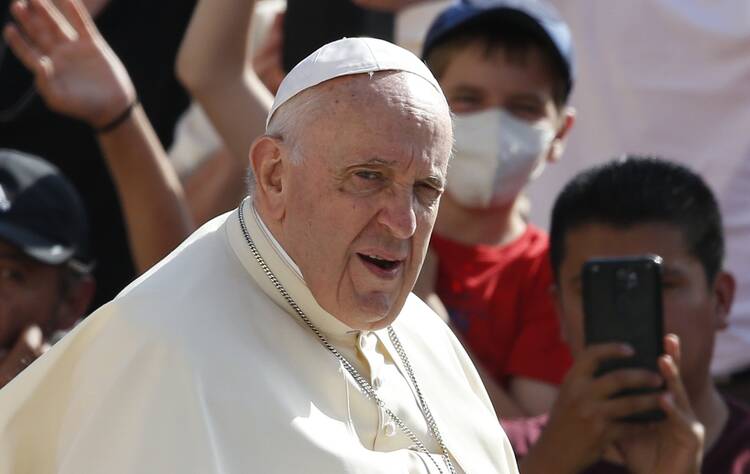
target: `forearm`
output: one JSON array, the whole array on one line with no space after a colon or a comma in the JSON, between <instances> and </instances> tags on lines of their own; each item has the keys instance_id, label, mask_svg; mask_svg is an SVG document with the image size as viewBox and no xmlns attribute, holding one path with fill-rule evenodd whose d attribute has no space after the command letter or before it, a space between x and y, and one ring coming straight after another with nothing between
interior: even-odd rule
<instances>
[{"instance_id":1,"label":"forearm","mask_svg":"<svg viewBox=\"0 0 750 474\"><path fill-rule=\"evenodd\" d=\"M143 109L137 104L127 120L109 132L98 134L99 143L117 189L124 215L130 246L138 273L144 272L176 247L194 229L180 183Z\"/></svg>"},{"instance_id":2,"label":"forearm","mask_svg":"<svg viewBox=\"0 0 750 474\"><path fill-rule=\"evenodd\" d=\"M477 362L476 365L478 371L487 391L496 413L499 418L520 418L528 416L526 412L501 384L497 382L491 374L482 367L481 363Z\"/></svg>"},{"instance_id":3,"label":"forearm","mask_svg":"<svg viewBox=\"0 0 750 474\"><path fill-rule=\"evenodd\" d=\"M558 392L558 387L546 382L521 376L515 376L510 379L508 387L508 394L513 400L517 401L520 408L529 416L535 416L550 412L553 404Z\"/></svg>"},{"instance_id":4,"label":"forearm","mask_svg":"<svg viewBox=\"0 0 750 474\"><path fill-rule=\"evenodd\" d=\"M256 137L265 133L265 119L273 98L248 65L247 52L249 27L254 4L253 0L201 0L197 6L179 53L177 61L177 72L180 79L201 105L232 154L245 164L251 143Z\"/></svg>"},{"instance_id":5,"label":"forearm","mask_svg":"<svg viewBox=\"0 0 750 474\"><path fill-rule=\"evenodd\" d=\"M223 83L229 80L239 81L245 68L247 54L249 27L254 8L254 0L200 0L197 4L179 51L176 64L178 77L192 91L199 91L218 83Z\"/></svg>"}]
</instances>

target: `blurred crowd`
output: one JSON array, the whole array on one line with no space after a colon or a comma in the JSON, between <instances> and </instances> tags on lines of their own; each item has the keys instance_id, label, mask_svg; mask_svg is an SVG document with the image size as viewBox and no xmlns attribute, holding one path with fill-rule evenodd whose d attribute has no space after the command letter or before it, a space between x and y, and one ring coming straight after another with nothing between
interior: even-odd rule
<instances>
[{"instance_id":1,"label":"blurred crowd","mask_svg":"<svg viewBox=\"0 0 750 474\"><path fill-rule=\"evenodd\" d=\"M750 223L750 54L750 4L742 0L708 3L697 0L631 0L622 3L591 0L261 0L0 0L3 39L0 45L0 388L9 382L80 321L165 257L197 228L235 207L247 193L248 153L254 140L266 132L266 118L281 81L295 64L326 43L343 37L370 36L392 41L421 57L439 82L453 114L454 152L427 255L414 292L445 320L471 355L524 472L639 472L638 444L687 435L700 422L699 451L705 473L750 473ZM623 371L600 375L597 369L604 360L632 355L621 345L587 346L585 336L581 268L591 258L660 255L665 358L659 360L659 376ZM612 397L623 390L665 384L678 396L662 409L674 415L649 438L621 418L647 409L639 397Z\"/></svg>"}]
</instances>

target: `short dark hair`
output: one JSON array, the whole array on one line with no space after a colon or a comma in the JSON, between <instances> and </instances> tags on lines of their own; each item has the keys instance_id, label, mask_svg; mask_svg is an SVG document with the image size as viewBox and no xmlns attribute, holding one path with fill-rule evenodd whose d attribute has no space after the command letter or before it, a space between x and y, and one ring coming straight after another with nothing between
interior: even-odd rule
<instances>
[{"instance_id":1,"label":"short dark hair","mask_svg":"<svg viewBox=\"0 0 750 474\"><path fill-rule=\"evenodd\" d=\"M552 93L554 103L559 111L566 104L570 92L567 67L551 42L538 31L521 22L515 21L510 16L499 14L487 14L480 19L469 22L436 43L426 54L425 61L433 73L439 80L457 52L471 44L480 43L484 48L485 57L500 49L506 51L511 61L524 61L532 48L538 49L553 75L554 83Z\"/></svg>"},{"instance_id":2,"label":"short dark hair","mask_svg":"<svg viewBox=\"0 0 750 474\"><path fill-rule=\"evenodd\" d=\"M603 224L620 228L626 228L645 223L664 223L677 227L681 232L689 252L700 261L708 281L713 282L722 265L725 251L721 215L713 193L701 177L686 167L663 159L630 155L584 171L573 178L564 188L557 198L552 211L550 234L550 258L555 277L559 281L559 269L565 254L565 241L568 234L574 229L587 224Z\"/></svg>"}]
</instances>

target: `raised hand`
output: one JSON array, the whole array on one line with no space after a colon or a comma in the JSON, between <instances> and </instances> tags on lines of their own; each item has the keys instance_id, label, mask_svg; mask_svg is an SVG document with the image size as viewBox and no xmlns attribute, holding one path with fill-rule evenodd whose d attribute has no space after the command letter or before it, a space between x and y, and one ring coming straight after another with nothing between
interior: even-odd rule
<instances>
[{"instance_id":1,"label":"raised hand","mask_svg":"<svg viewBox=\"0 0 750 474\"><path fill-rule=\"evenodd\" d=\"M577 473L601 458L605 451L618 439L629 436L640 428L617 419L640 412L658 408L661 394L656 393L610 398L615 394L625 389L645 387L658 387L662 382L661 377L644 369L622 369L597 377L593 376L603 360L632 356L632 349L618 344L601 344L586 348L580 355L564 380L546 426L539 440L521 464L521 471L529 474L551 472L562 473Z\"/></svg>"},{"instance_id":2,"label":"raised hand","mask_svg":"<svg viewBox=\"0 0 750 474\"><path fill-rule=\"evenodd\" d=\"M282 53L284 33L284 12L280 12L275 16L267 37L254 56L252 60L252 66L257 75L269 91L275 95L285 75L282 63Z\"/></svg>"},{"instance_id":3,"label":"raised hand","mask_svg":"<svg viewBox=\"0 0 750 474\"><path fill-rule=\"evenodd\" d=\"M403 8L413 4L419 3L426 0L352 0L354 4L364 8L380 11L396 12Z\"/></svg>"},{"instance_id":4,"label":"raised hand","mask_svg":"<svg viewBox=\"0 0 750 474\"><path fill-rule=\"evenodd\" d=\"M665 354L659 358L659 367L666 384L667 391L660 397L660 406L667 416L666 420L646 427L642 432L620 439L616 444L631 472L636 473L671 474L699 474L703 452L704 429L693 412L679 373L680 351L679 339L676 335L670 334L664 337Z\"/></svg>"},{"instance_id":5,"label":"raised hand","mask_svg":"<svg viewBox=\"0 0 750 474\"><path fill-rule=\"evenodd\" d=\"M36 359L49 349L49 344L45 342L41 329L37 326L30 326L23 331L14 345L6 354L0 357L0 389L7 384Z\"/></svg>"},{"instance_id":6,"label":"raised hand","mask_svg":"<svg viewBox=\"0 0 750 474\"><path fill-rule=\"evenodd\" d=\"M37 91L49 108L55 111L84 121L95 128L100 128L114 120L134 102L136 96L134 88L125 68L101 36L84 6L77 0L61 0L61 11L51 4L49 0L15 0L11 7L11 12L18 25L7 25L3 35L13 51L24 65L34 74Z\"/></svg>"}]
</instances>

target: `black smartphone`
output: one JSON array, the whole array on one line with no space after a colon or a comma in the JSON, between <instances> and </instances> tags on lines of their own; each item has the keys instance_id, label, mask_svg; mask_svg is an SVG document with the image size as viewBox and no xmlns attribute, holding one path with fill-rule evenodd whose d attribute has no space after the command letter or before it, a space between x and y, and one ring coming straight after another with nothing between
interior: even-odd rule
<instances>
[{"instance_id":1,"label":"black smartphone","mask_svg":"<svg viewBox=\"0 0 750 474\"><path fill-rule=\"evenodd\" d=\"M585 340L587 345L612 342L627 343L636 351L633 357L607 360L598 369L597 376L615 370L625 368L642 368L659 373L657 362L659 356L664 353L663 342L662 294L661 283L661 258L653 254L633 257L591 259L583 265L582 274ZM639 422L657 421L666 417L662 410L652 410L625 417L622 421ZM646 387L642 389L623 390L614 396L625 396L663 390L663 388Z\"/></svg>"}]
</instances>

